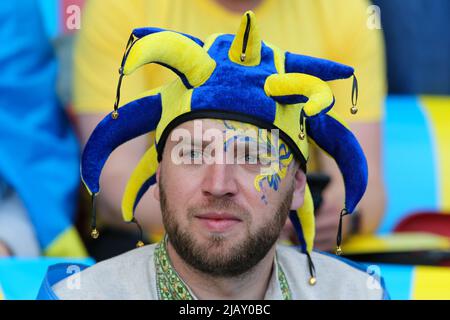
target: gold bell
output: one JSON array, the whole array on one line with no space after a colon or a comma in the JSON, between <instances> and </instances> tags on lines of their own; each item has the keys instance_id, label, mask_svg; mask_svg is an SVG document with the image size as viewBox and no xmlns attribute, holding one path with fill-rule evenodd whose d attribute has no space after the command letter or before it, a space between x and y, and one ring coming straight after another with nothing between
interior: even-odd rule
<instances>
[{"instance_id":1,"label":"gold bell","mask_svg":"<svg viewBox=\"0 0 450 320\"><path fill-rule=\"evenodd\" d=\"M93 239L97 239L99 237L99 233L97 229L95 227L91 232L91 236Z\"/></svg>"},{"instance_id":2,"label":"gold bell","mask_svg":"<svg viewBox=\"0 0 450 320\"><path fill-rule=\"evenodd\" d=\"M115 120L118 118L119 114L117 110L114 110L112 113L112 118Z\"/></svg>"},{"instance_id":3,"label":"gold bell","mask_svg":"<svg viewBox=\"0 0 450 320\"><path fill-rule=\"evenodd\" d=\"M356 106L352 106L350 110L352 112L350 113L354 115L358 112L358 108Z\"/></svg>"},{"instance_id":4,"label":"gold bell","mask_svg":"<svg viewBox=\"0 0 450 320\"><path fill-rule=\"evenodd\" d=\"M241 62L244 62L246 58L246 54L245 53L241 53L240 58Z\"/></svg>"},{"instance_id":5,"label":"gold bell","mask_svg":"<svg viewBox=\"0 0 450 320\"><path fill-rule=\"evenodd\" d=\"M337 246L336 251L336 255L340 256L341 254L342 256L342 250L340 246Z\"/></svg>"},{"instance_id":6,"label":"gold bell","mask_svg":"<svg viewBox=\"0 0 450 320\"><path fill-rule=\"evenodd\" d=\"M317 280L315 277L311 277L309 280L309 285L314 286L316 284Z\"/></svg>"},{"instance_id":7,"label":"gold bell","mask_svg":"<svg viewBox=\"0 0 450 320\"><path fill-rule=\"evenodd\" d=\"M301 131L298 136L300 138L298 139L304 140L305 138L305 133L302 131Z\"/></svg>"},{"instance_id":8,"label":"gold bell","mask_svg":"<svg viewBox=\"0 0 450 320\"><path fill-rule=\"evenodd\" d=\"M141 247L145 246L144 245L143 241L139 240L136 245L137 248Z\"/></svg>"}]
</instances>

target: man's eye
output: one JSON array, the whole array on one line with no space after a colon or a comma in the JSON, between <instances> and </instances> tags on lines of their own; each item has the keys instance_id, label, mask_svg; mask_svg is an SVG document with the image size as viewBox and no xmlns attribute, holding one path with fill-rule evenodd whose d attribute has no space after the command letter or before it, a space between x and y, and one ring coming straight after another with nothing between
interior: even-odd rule
<instances>
[{"instance_id":1,"label":"man's eye","mask_svg":"<svg viewBox=\"0 0 450 320\"><path fill-rule=\"evenodd\" d=\"M197 159L201 157L202 156L202 152L197 150L192 150L188 152L187 155L189 157L192 159Z\"/></svg>"},{"instance_id":2,"label":"man's eye","mask_svg":"<svg viewBox=\"0 0 450 320\"><path fill-rule=\"evenodd\" d=\"M258 160L259 159L255 156L251 155L246 154L248 155L245 155L245 163L250 164L257 164Z\"/></svg>"},{"instance_id":3,"label":"man's eye","mask_svg":"<svg viewBox=\"0 0 450 320\"><path fill-rule=\"evenodd\" d=\"M239 158L241 159L240 163L247 164L258 164L258 157L254 155L246 154Z\"/></svg>"}]
</instances>

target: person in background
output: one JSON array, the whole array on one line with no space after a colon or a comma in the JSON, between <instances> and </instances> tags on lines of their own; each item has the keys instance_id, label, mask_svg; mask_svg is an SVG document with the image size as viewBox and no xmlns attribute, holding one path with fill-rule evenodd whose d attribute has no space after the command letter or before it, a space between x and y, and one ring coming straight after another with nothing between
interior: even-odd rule
<instances>
[{"instance_id":1,"label":"person in background","mask_svg":"<svg viewBox=\"0 0 450 320\"><path fill-rule=\"evenodd\" d=\"M369 163L369 182L367 191L358 209L359 217L357 227L352 219L344 219L344 235L352 229L362 233L375 232L384 212L385 196L382 174L380 148L380 122L383 116L383 105L386 92L383 36L380 30L367 28L367 7L371 4L364 0L339 1L295 0L220 0L166 1L140 0L126 1L114 0L108 1L88 0L82 14L82 27L76 40L74 66L74 109L82 145L86 142L94 127L113 107L118 77L118 70L126 42L135 27L152 26L193 34L201 39L215 32L233 33L244 11L253 10L258 17L260 28L266 40L287 50L337 61L354 67L359 83L359 112L355 115L350 115L351 80L331 84L336 97L336 110L346 119L363 147ZM99 214L110 230L129 230L131 236L135 227L122 223L120 206L122 194L133 165L123 165L137 163L154 137L144 136L118 149L108 160L101 180L102 192L97 201ZM323 172L331 177L331 182L325 190L321 207L316 210L317 235L315 244L317 249L330 250L335 246L338 220L344 197L343 181L333 160L321 155L313 156L314 170ZM176 76L161 66L152 64L138 71L123 82L121 104L128 102L140 92L162 85ZM148 192L137 209L136 218L151 235L162 234L163 228L160 209L154 197ZM111 246L104 259L120 253Z\"/></svg>"},{"instance_id":2,"label":"person in background","mask_svg":"<svg viewBox=\"0 0 450 320\"><path fill-rule=\"evenodd\" d=\"M0 225L0 256L38 256L42 254L52 256L82 256L86 254L84 247L78 234L72 225L75 213L79 183L79 146L64 110L59 104L56 93L56 75L57 67L51 44L44 30L37 0L22 0L0 2L0 19L2 23L0 27L0 63L1 67L0 88Z\"/></svg>"},{"instance_id":3,"label":"person in background","mask_svg":"<svg viewBox=\"0 0 450 320\"><path fill-rule=\"evenodd\" d=\"M373 0L374 4L379 7L386 43L386 53L389 84L389 93L396 94L409 94L416 95L421 94L450 95L450 38L447 33L450 28L449 14L450 10L450 2L446 0L438 0L432 1L420 0L408 1L407 5L402 0Z\"/></svg>"}]
</instances>

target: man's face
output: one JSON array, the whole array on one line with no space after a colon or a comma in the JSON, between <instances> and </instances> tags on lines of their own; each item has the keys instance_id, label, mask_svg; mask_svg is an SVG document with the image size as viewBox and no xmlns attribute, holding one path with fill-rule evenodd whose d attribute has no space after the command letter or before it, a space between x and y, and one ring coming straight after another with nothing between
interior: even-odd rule
<instances>
[{"instance_id":1,"label":"man's face","mask_svg":"<svg viewBox=\"0 0 450 320\"><path fill-rule=\"evenodd\" d=\"M299 169L289 149L283 142L266 130L259 130L255 126L238 122L208 119L188 121L172 131L166 143L161 163L157 173L158 185L156 197L160 200L164 223L170 243L181 258L194 268L210 275L227 277L240 275L255 266L273 247L287 218L290 209L299 207L303 200L305 176Z\"/></svg>"}]
</instances>

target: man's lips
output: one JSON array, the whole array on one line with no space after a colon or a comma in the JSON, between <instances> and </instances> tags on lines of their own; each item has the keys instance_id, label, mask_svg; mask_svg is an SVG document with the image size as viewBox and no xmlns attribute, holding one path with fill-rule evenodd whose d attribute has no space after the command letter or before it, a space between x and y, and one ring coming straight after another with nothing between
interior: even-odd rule
<instances>
[{"instance_id":1,"label":"man's lips","mask_svg":"<svg viewBox=\"0 0 450 320\"><path fill-rule=\"evenodd\" d=\"M225 213L215 212L207 212L209 213L199 214L195 216L198 218L203 219L222 220L231 220L242 221L241 219L234 215L229 213L223 212Z\"/></svg>"},{"instance_id":2,"label":"man's lips","mask_svg":"<svg viewBox=\"0 0 450 320\"><path fill-rule=\"evenodd\" d=\"M211 212L206 213L202 214L194 215L200 222L208 231L215 232L223 232L227 231L236 225L243 221L235 215L229 213Z\"/></svg>"}]
</instances>

